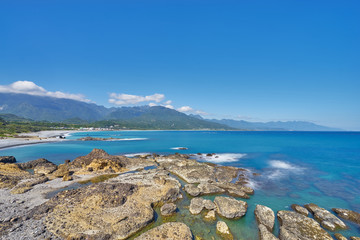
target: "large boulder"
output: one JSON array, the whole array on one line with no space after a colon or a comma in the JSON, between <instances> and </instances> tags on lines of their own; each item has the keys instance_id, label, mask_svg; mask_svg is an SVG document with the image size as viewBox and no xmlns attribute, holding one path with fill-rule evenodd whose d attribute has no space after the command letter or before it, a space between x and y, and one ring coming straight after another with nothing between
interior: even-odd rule
<instances>
[{"instance_id":1,"label":"large boulder","mask_svg":"<svg viewBox=\"0 0 360 240\"><path fill-rule=\"evenodd\" d=\"M298 213L299 213L305 216L308 216L309 212L307 209L301 206L296 204L292 204L291 207L292 209Z\"/></svg>"},{"instance_id":2,"label":"large boulder","mask_svg":"<svg viewBox=\"0 0 360 240\"><path fill-rule=\"evenodd\" d=\"M57 170L57 165L54 164L50 162L49 163L45 163L40 165L35 166L34 169L34 173L37 174L42 174L47 175L52 173Z\"/></svg>"},{"instance_id":3,"label":"large boulder","mask_svg":"<svg viewBox=\"0 0 360 240\"><path fill-rule=\"evenodd\" d=\"M192 199L190 203L189 210L191 213L192 214L196 215L201 213L201 212L204 208L208 210L212 210L216 208L215 204L210 200L205 199L198 197L196 197Z\"/></svg>"},{"instance_id":4,"label":"large boulder","mask_svg":"<svg viewBox=\"0 0 360 240\"><path fill-rule=\"evenodd\" d=\"M156 239L163 240L192 240L193 236L188 226L187 227L184 223L178 222L169 222L163 224L148 231L140 235L139 237L135 238L135 240L152 240Z\"/></svg>"},{"instance_id":5,"label":"large boulder","mask_svg":"<svg viewBox=\"0 0 360 240\"><path fill-rule=\"evenodd\" d=\"M337 240L347 240L347 238L343 236L343 235L339 233L335 233L334 235Z\"/></svg>"},{"instance_id":6,"label":"large boulder","mask_svg":"<svg viewBox=\"0 0 360 240\"><path fill-rule=\"evenodd\" d=\"M346 224L334 215L325 209L311 203L304 206L314 215L315 219L320 222L323 227L329 230L333 231L337 229L345 229L347 228Z\"/></svg>"},{"instance_id":7,"label":"large boulder","mask_svg":"<svg viewBox=\"0 0 360 240\"><path fill-rule=\"evenodd\" d=\"M227 240L231 240L233 239L233 235L231 233L229 228L225 222L223 221L218 221L216 225L216 230L219 235L223 238Z\"/></svg>"},{"instance_id":8,"label":"large boulder","mask_svg":"<svg viewBox=\"0 0 360 240\"><path fill-rule=\"evenodd\" d=\"M351 210L336 208L331 209L340 217L347 220L351 221L355 223L360 224L360 213Z\"/></svg>"},{"instance_id":9,"label":"large boulder","mask_svg":"<svg viewBox=\"0 0 360 240\"><path fill-rule=\"evenodd\" d=\"M277 240L279 239L275 237L272 233L273 232L270 232L268 228L262 224L259 224L258 226L259 230L259 234L260 240Z\"/></svg>"},{"instance_id":10,"label":"large boulder","mask_svg":"<svg viewBox=\"0 0 360 240\"><path fill-rule=\"evenodd\" d=\"M247 210L247 203L243 201L228 197L218 196L219 197L215 197L214 202L216 206L217 213L221 216L231 219L234 218L239 218L245 215Z\"/></svg>"},{"instance_id":11,"label":"large boulder","mask_svg":"<svg viewBox=\"0 0 360 240\"><path fill-rule=\"evenodd\" d=\"M51 164L56 165L44 158L40 158L35 160L34 160L23 163L19 163L17 164L21 167L19 168L26 169L33 169L38 166L41 166Z\"/></svg>"},{"instance_id":12,"label":"large boulder","mask_svg":"<svg viewBox=\"0 0 360 240\"><path fill-rule=\"evenodd\" d=\"M273 231L275 220L275 216L273 211L269 207L261 205L256 205L255 212L254 210L255 217L259 225L261 224L268 228L271 232Z\"/></svg>"},{"instance_id":13,"label":"large boulder","mask_svg":"<svg viewBox=\"0 0 360 240\"><path fill-rule=\"evenodd\" d=\"M161 208L160 207L161 215L165 216L169 216L176 213L177 208L175 204L173 203L168 203L164 204Z\"/></svg>"},{"instance_id":14,"label":"large boulder","mask_svg":"<svg viewBox=\"0 0 360 240\"><path fill-rule=\"evenodd\" d=\"M0 156L0 163L14 163L16 162L16 158L13 156Z\"/></svg>"},{"instance_id":15,"label":"large boulder","mask_svg":"<svg viewBox=\"0 0 360 240\"><path fill-rule=\"evenodd\" d=\"M280 224L280 232L279 239L282 240L332 240L332 238L329 233L328 233L322 228L318 222L301 214L295 212L289 211L279 211L277 214Z\"/></svg>"},{"instance_id":16,"label":"large boulder","mask_svg":"<svg viewBox=\"0 0 360 240\"><path fill-rule=\"evenodd\" d=\"M195 197L199 195L201 194L199 193L201 193L199 188L194 184L187 184L184 186L184 190L190 195Z\"/></svg>"}]
</instances>

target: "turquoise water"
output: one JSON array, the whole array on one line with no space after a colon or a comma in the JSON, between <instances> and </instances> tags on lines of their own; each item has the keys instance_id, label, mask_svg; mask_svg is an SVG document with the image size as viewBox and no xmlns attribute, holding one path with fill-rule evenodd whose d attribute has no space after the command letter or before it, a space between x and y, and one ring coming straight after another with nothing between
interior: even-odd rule
<instances>
[{"instance_id":1,"label":"turquoise water","mask_svg":"<svg viewBox=\"0 0 360 240\"><path fill-rule=\"evenodd\" d=\"M218 153L220 158L206 159L220 164L248 168L253 172L260 173L260 176L251 176L251 183L255 188L255 195L248 200L249 207L247 216L236 222L229 222L229 226L235 228L239 235L246 235L249 239L257 235L255 221L252 214L256 204L263 204L269 206L275 211L289 208L291 204L296 203L302 205L312 202L329 210L334 207L345 208L360 211L360 132L269 132L195 131L127 131L115 132L104 132L76 133L69 137L70 141L25 146L0 150L0 155L14 155L19 163L43 157L58 164L67 159L71 160L79 156L88 154L93 148L101 148L111 154L155 153L162 154L168 154L178 152L191 154L202 153ZM95 137L110 137L128 139L121 141L76 141L75 139L89 135ZM347 231L341 231L346 236L360 236L360 228L346 221L351 228ZM186 147L188 150L177 150L173 147Z\"/></svg>"}]
</instances>

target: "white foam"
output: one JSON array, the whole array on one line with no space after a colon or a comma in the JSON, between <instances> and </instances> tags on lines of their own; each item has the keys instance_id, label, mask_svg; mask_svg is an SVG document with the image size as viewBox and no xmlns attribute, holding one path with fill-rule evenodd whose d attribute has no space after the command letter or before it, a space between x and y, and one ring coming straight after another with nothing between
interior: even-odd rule
<instances>
[{"instance_id":1,"label":"white foam","mask_svg":"<svg viewBox=\"0 0 360 240\"><path fill-rule=\"evenodd\" d=\"M304 170L304 168L298 166L284 161L278 160L273 160L269 161L270 166L274 168L279 169L287 170L299 172Z\"/></svg>"},{"instance_id":2,"label":"white foam","mask_svg":"<svg viewBox=\"0 0 360 240\"><path fill-rule=\"evenodd\" d=\"M106 141L137 141L148 140L148 138L120 138L118 139L110 139Z\"/></svg>"},{"instance_id":3,"label":"white foam","mask_svg":"<svg viewBox=\"0 0 360 240\"><path fill-rule=\"evenodd\" d=\"M186 150L189 148L185 147L174 147L170 149L177 150Z\"/></svg>"},{"instance_id":4,"label":"white foam","mask_svg":"<svg viewBox=\"0 0 360 240\"><path fill-rule=\"evenodd\" d=\"M208 154L194 155L194 158L200 161L206 161L216 163L231 162L235 162L247 155L246 154L236 153L223 153L219 154L216 154L209 156L206 155Z\"/></svg>"},{"instance_id":5,"label":"white foam","mask_svg":"<svg viewBox=\"0 0 360 240\"><path fill-rule=\"evenodd\" d=\"M151 153L143 152L142 153L138 153L126 154L123 156L129 157L142 156L147 155L151 155Z\"/></svg>"}]
</instances>

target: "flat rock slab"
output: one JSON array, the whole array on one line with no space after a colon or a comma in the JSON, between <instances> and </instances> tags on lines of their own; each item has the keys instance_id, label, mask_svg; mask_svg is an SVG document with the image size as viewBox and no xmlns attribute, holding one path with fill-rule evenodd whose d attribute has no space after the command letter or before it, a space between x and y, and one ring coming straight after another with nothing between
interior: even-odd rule
<instances>
[{"instance_id":1,"label":"flat rock slab","mask_svg":"<svg viewBox=\"0 0 360 240\"><path fill-rule=\"evenodd\" d=\"M179 222L168 222L170 223L165 223L146 232L140 235L139 237L135 238L135 240L153 240L157 239L162 240L192 240L193 236L191 232L189 227L183 223Z\"/></svg>"},{"instance_id":2,"label":"flat rock slab","mask_svg":"<svg viewBox=\"0 0 360 240\"><path fill-rule=\"evenodd\" d=\"M226 197L218 196L220 197L215 197L214 202L216 206L217 212L219 215L230 219L235 218L239 218L245 215L247 210L247 203L243 201L234 199L235 198Z\"/></svg>"},{"instance_id":3,"label":"flat rock slab","mask_svg":"<svg viewBox=\"0 0 360 240\"><path fill-rule=\"evenodd\" d=\"M320 222L323 227L329 230L333 231L337 229L345 229L347 228L346 224L334 215L325 209L311 203L304 206L309 210L309 211L313 213L315 219Z\"/></svg>"},{"instance_id":4,"label":"flat rock slab","mask_svg":"<svg viewBox=\"0 0 360 240\"><path fill-rule=\"evenodd\" d=\"M257 220L258 224L261 224L268 228L269 231L273 231L275 220L275 216L273 211L269 207L261 205L257 205L254 212L256 220Z\"/></svg>"},{"instance_id":5,"label":"flat rock slab","mask_svg":"<svg viewBox=\"0 0 360 240\"><path fill-rule=\"evenodd\" d=\"M307 209L301 206L296 204L292 204L291 207L292 209L298 213L299 213L305 216L308 216L309 212Z\"/></svg>"},{"instance_id":6,"label":"flat rock slab","mask_svg":"<svg viewBox=\"0 0 360 240\"><path fill-rule=\"evenodd\" d=\"M289 211L279 211L277 214L280 224L280 232L279 239L282 240L332 240L333 238L322 228L318 222L313 219L306 217L303 215L295 212Z\"/></svg>"},{"instance_id":7,"label":"flat rock slab","mask_svg":"<svg viewBox=\"0 0 360 240\"><path fill-rule=\"evenodd\" d=\"M347 220L351 221L355 223L360 224L360 213L351 210L336 208L331 209L340 217Z\"/></svg>"}]
</instances>

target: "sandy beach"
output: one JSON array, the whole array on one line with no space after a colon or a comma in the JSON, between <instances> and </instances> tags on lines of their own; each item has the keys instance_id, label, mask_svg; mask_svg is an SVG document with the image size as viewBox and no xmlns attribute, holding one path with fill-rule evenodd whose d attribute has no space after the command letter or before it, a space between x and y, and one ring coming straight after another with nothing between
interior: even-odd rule
<instances>
[{"instance_id":1,"label":"sandy beach","mask_svg":"<svg viewBox=\"0 0 360 240\"><path fill-rule=\"evenodd\" d=\"M36 144L52 142L66 141L68 139L64 138L60 138L60 136L66 137L67 136L72 133L78 132L79 131L71 130L55 130L53 131L44 131L28 133L22 133L18 135L21 137L0 139L0 149L4 149L5 148L21 146L25 145Z\"/></svg>"}]
</instances>

